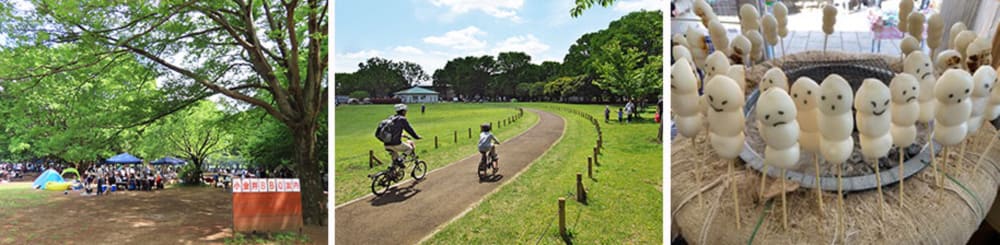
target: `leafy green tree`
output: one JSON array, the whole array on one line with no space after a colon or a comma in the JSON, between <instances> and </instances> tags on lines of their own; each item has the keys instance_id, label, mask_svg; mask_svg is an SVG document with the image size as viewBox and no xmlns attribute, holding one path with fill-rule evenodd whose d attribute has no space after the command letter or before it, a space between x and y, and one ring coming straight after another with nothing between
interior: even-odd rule
<instances>
[{"instance_id":1,"label":"leafy green tree","mask_svg":"<svg viewBox=\"0 0 1000 245\"><path fill-rule=\"evenodd\" d=\"M471 98L475 96L481 96L494 95L493 88L490 83L493 81L493 77L496 73L495 59L491 56L470 56L453 59L447 62L444 68L436 70L433 76L436 86L441 87L449 87L454 90L457 95L461 95L465 98Z\"/></svg>"},{"instance_id":2,"label":"leafy green tree","mask_svg":"<svg viewBox=\"0 0 1000 245\"><path fill-rule=\"evenodd\" d=\"M576 0L575 5L570 11L570 15L575 18L581 16L583 12L588 9L597 4L603 7L608 7L612 5L617 0Z\"/></svg>"},{"instance_id":3,"label":"leafy green tree","mask_svg":"<svg viewBox=\"0 0 1000 245\"><path fill-rule=\"evenodd\" d=\"M328 2L324 0L250 1L182 1L176 0L150 1L86 1L32 0L33 8L25 11L15 8L11 1L0 3L0 32L7 35L4 46L15 47L74 45L62 55L47 58L49 62L35 63L19 62L28 54L18 54L3 59L6 73L0 75L0 80L32 80L60 73L74 73L85 67L108 64L125 57L139 57L142 64L157 71L163 87L171 99L189 103L208 94L217 93L262 109L290 129L294 143L295 171L302 180L303 214L306 224L320 224L325 216L322 207L326 201L321 190L320 165L315 157L319 116L325 109L328 100L327 77ZM165 115L179 110L175 107L157 111Z\"/></svg>"},{"instance_id":4,"label":"leafy green tree","mask_svg":"<svg viewBox=\"0 0 1000 245\"><path fill-rule=\"evenodd\" d=\"M165 150L166 154L162 155L145 155L150 158L168 155L181 157L186 159L195 166L193 176L200 176L202 168L208 158L229 149L229 144L235 136L230 134L223 127L224 113L218 109L216 104L207 100L201 100L184 110L165 117L146 128L143 138L146 148L155 148L149 152L155 152L159 149Z\"/></svg>"},{"instance_id":5,"label":"leafy green tree","mask_svg":"<svg viewBox=\"0 0 1000 245\"><path fill-rule=\"evenodd\" d=\"M531 57L525 53L521 52L502 52L497 57L495 65L495 71L496 73L494 86L490 86L501 96L516 97L520 96L517 90L518 84L533 80L532 74L534 71L534 66L530 63Z\"/></svg>"},{"instance_id":6,"label":"leafy green tree","mask_svg":"<svg viewBox=\"0 0 1000 245\"><path fill-rule=\"evenodd\" d=\"M662 88L662 60L659 60L661 56L654 55L644 63L643 60L649 55L642 52L635 48L627 48L623 50L616 40L605 45L602 57L595 65L600 75L600 79L594 81L595 85L616 95L629 98L646 98L650 95L660 94Z\"/></svg>"},{"instance_id":7,"label":"leafy green tree","mask_svg":"<svg viewBox=\"0 0 1000 245\"><path fill-rule=\"evenodd\" d=\"M359 99L367 98L370 96L368 92L367 91L359 90L350 93L349 97Z\"/></svg>"}]
</instances>

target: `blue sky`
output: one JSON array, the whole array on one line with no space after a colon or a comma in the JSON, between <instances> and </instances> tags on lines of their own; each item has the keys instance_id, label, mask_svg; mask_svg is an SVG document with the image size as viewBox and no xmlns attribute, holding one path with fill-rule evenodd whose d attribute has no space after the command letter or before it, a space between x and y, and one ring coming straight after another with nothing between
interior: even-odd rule
<instances>
[{"instance_id":1,"label":"blue sky","mask_svg":"<svg viewBox=\"0 0 1000 245\"><path fill-rule=\"evenodd\" d=\"M453 58L474 55L495 55L503 51L521 51L531 55L533 64L545 61L561 61L572 43L583 34L607 28L609 23L630 12L645 9L666 8L666 2L659 0L620 0L612 6L606 8L598 6L588 10L579 18L571 18L568 11L575 5L573 0L546 1L536 0L425 0L359 1L337 1L335 7L334 72L352 72L357 70L359 63L376 56L397 61L404 60L420 64L426 73L431 74Z\"/></svg>"}]
</instances>

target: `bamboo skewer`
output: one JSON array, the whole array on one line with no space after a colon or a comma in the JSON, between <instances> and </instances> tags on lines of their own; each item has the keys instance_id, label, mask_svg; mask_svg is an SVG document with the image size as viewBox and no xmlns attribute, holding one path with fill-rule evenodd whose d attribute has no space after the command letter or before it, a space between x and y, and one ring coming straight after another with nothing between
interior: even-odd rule
<instances>
[{"instance_id":1,"label":"bamboo skewer","mask_svg":"<svg viewBox=\"0 0 1000 245\"><path fill-rule=\"evenodd\" d=\"M700 170L701 168L701 164L696 164L695 171L696 184L700 186L701 184L702 178L702 174ZM692 136L691 141L691 148L694 153L694 154L696 161L700 161L700 151L699 153L697 149L695 149L696 143L696 138ZM698 193L697 191L698 204L701 205L705 202L704 201L702 197L700 190Z\"/></svg>"},{"instance_id":2,"label":"bamboo skewer","mask_svg":"<svg viewBox=\"0 0 1000 245\"><path fill-rule=\"evenodd\" d=\"M769 169L769 165L764 164L762 169L759 193L759 197L763 202L765 191L766 173L767 173Z\"/></svg>"},{"instance_id":3,"label":"bamboo skewer","mask_svg":"<svg viewBox=\"0 0 1000 245\"><path fill-rule=\"evenodd\" d=\"M741 229L739 203L737 187L736 182L731 180L731 184L732 194L734 202L734 210L736 219L735 219L737 230ZM734 177L733 165L735 165L737 160L733 158L733 162L731 164L727 164L728 166L728 170L730 178Z\"/></svg>"},{"instance_id":4,"label":"bamboo skewer","mask_svg":"<svg viewBox=\"0 0 1000 245\"><path fill-rule=\"evenodd\" d=\"M902 146L899 146L898 155L898 163L900 184L899 185L899 205L901 209L903 207L904 197L904 185L905 187L904 180L905 182L904 172L905 166L903 162L904 155L904 151Z\"/></svg>"},{"instance_id":5,"label":"bamboo skewer","mask_svg":"<svg viewBox=\"0 0 1000 245\"><path fill-rule=\"evenodd\" d=\"M844 223L844 215L845 217L844 209L843 190L842 186L843 166L843 162L838 164L837 171L838 179L837 177L838 189L838 214L837 221L838 227L842 235L847 233L846 232L843 227Z\"/></svg>"},{"instance_id":6,"label":"bamboo skewer","mask_svg":"<svg viewBox=\"0 0 1000 245\"><path fill-rule=\"evenodd\" d=\"M824 210L822 198L822 192L820 182L819 156L818 154L814 154L814 164L816 176L816 191L819 210L820 215L821 219L825 215L823 211Z\"/></svg>"},{"instance_id":7,"label":"bamboo skewer","mask_svg":"<svg viewBox=\"0 0 1000 245\"><path fill-rule=\"evenodd\" d=\"M785 186L786 178L786 174L787 170L783 169L782 168L781 181L782 188L781 193L782 202L783 216L783 226L785 230L788 230L788 221L787 204Z\"/></svg>"},{"instance_id":8,"label":"bamboo skewer","mask_svg":"<svg viewBox=\"0 0 1000 245\"><path fill-rule=\"evenodd\" d=\"M996 131L995 132L988 144L986 148L984 149L983 154L981 154L975 165L974 170L971 172L973 173L977 172L983 158L986 154L984 153L989 152L990 152L990 150L994 144L998 136L999 133L1000 135L1000 130Z\"/></svg>"},{"instance_id":9,"label":"bamboo skewer","mask_svg":"<svg viewBox=\"0 0 1000 245\"><path fill-rule=\"evenodd\" d=\"M880 215L883 220L884 220L885 216L884 197L883 198L882 185L880 171L879 162L878 158L873 158L873 164L875 169L876 175L877 185L878 197L878 201L880 208Z\"/></svg>"}]
</instances>

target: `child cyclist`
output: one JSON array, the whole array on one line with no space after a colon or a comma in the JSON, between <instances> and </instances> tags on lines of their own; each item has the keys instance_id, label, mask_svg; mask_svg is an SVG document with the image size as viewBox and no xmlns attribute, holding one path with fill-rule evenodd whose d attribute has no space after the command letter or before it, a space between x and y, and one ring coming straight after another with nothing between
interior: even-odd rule
<instances>
[{"instance_id":1,"label":"child cyclist","mask_svg":"<svg viewBox=\"0 0 1000 245\"><path fill-rule=\"evenodd\" d=\"M490 157L492 157L494 165L493 164L494 171L498 171L499 167L498 158L495 149L494 142L499 145L500 141L491 133L491 126L488 122L481 125L481 131L480 138L478 142L478 150L484 154L488 152Z\"/></svg>"}]
</instances>

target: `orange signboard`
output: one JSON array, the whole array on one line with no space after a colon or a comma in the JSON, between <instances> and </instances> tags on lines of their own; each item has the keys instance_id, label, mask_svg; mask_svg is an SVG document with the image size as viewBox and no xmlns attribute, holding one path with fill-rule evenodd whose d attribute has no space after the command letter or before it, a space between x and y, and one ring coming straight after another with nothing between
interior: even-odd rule
<instances>
[{"instance_id":1,"label":"orange signboard","mask_svg":"<svg viewBox=\"0 0 1000 245\"><path fill-rule=\"evenodd\" d=\"M301 196L298 179L235 179L233 185L233 229L237 232L299 231L303 224L302 217Z\"/></svg>"}]
</instances>

